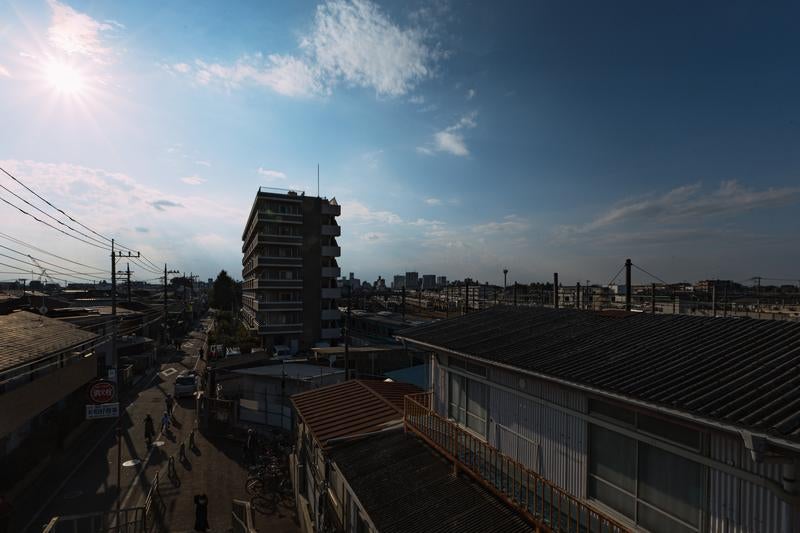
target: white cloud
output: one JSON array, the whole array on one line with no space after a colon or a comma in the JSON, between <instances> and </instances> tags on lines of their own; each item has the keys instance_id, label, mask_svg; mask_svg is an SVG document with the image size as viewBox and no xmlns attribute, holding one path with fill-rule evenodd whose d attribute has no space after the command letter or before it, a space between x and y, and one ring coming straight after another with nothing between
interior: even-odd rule
<instances>
[{"instance_id":1,"label":"white cloud","mask_svg":"<svg viewBox=\"0 0 800 533\"><path fill-rule=\"evenodd\" d=\"M506 215L501 221L493 221L472 226L471 230L476 233L483 234L494 234L502 232L510 233L513 232L521 232L526 230L529 228L529 224L527 220L515 214Z\"/></svg>"},{"instance_id":2,"label":"white cloud","mask_svg":"<svg viewBox=\"0 0 800 533\"><path fill-rule=\"evenodd\" d=\"M159 211L164 211L168 208L177 207L185 207L180 203L175 201L164 199L159 199L154 201L148 202L152 207Z\"/></svg>"},{"instance_id":3,"label":"white cloud","mask_svg":"<svg viewBox=\"0 0 800 533\"><path fill-rule=\"evenodd\" d=\"M428 205L429 206L438 206L442 204L442 201L437 198L432 197L424 199L424 203Z\"/></svg>"},{"instance_id":4,"label":"white cloud","mask_svg":"<svg viewBox=\"0 0 800 533\"><path fill-rule=\"evenodd\" d=\"M209 161L201 160L197 160L196 159L195 164L207 167L211 167L212 166L210 162Z\"/></svg>"},{"instance_id":5,"label":"white cloud","mask_svg":"<svg viewBox=\"0 0 800 533\"><path fill-rule=\"evenodd\" d=\"M737 181L723 181L715 191L708 192L703 190L701 184L695 184L680 186L660 195L652 194L641 198L624 201L599 216L590 222L582 225L561 226L557 231L560 236L565 237L591 233L609 227L624 223L639 225L649 223L684 223L704 219L715 215L738 214L753 210L790 204L800 201L800 187L770 188L759 191L743 187Z\"/></svg>"},{"instance_id":6,"label":"white cloud","mask_svg":"<svg viewBox=\"0 0 800 533\"><path fill-rule=\"evenodd\" d=\"M362 203L356 200L340 202L342 209L341 220L345 221L361 223L401 224L402 220L400 216L390 211L382 210L372 210Z\"/></svg>"},{"instance_id":7,"label":"white cloud","mask_svg":"<svg viewBox=\"0 0 800 533\"><path fill-rule=\"evenodd\" d=\"M385 232L368 232L361 235L359 239L370 242L377 242L386 240L388 236Z\"/></svg>"},{"instance_id":8,"label":"white cloud","mask_svg":"<svg viewBox=\"0 0 800 533\"><path fill-rule=\"evenodd\" d=\"M279 181L283 181L287 179L287 175L281 171L266 169L259 166L257 173L264 178L267 183L274 183Z\"/></svg>"},{"instance_id":9,"label":"white cloud","mask_svg":"<svg viewBox=\"0 0 800 533\"><path fill-rule=\"evenodd\" d=\"M420 105L425 103L426 99L423 95L415 95L411 97L410 97L408 101L409 103L416 104Z\"/></svg>"},{"instance_id":10,"label":"white cloud","mask_svg":"<svg viewBox=\"0 0 800 533\"><path fill-rule=\"evenodd\" d=\"M470 88L467 92L465 97L467 101L472 100L476 95L477 94L475 89Z\"/></svg>"},{"instance_id":11,"label":"white cloud","mask_svg":"<svg viewBox=\"0 0 800 533\"><path fill-rule=\"evenodd\" d=\"M443 226L446 224L442 221L436 220L432 220L421 218L417 218L416 220L408 223L409 225L416 226L430 226L434 227L439 226Z\"/></svg>"},{"instance_id":12,"label":"white cloud","mask_svg":"<svg viewBox=\"0 0 800 533\"><path fill-rule=\"evenodd\" d=\"M8 69L2 65L0 65L0 76L8 77L12 76L11 75Z\"/></svg>"},{"instance_id":13,"label":"white cloud","mask_svg":"<svg viewBox=\"0 0 800 533\"><path fill-rule=\"evenodd\" d=\"M193 176L189 176L181 178L182 182L192 186L200 185L206 182L207 180L196 175L191 175Z\"/></svg>"},{"instance_id":14,"label":"white cloud","mask_svg":"<svg viewBox=\"0 0 800 533\"><path fill-rule=\"evenodd\" d=\"M115 25L105 22L100 22L85 14L81 13L66 5L55 0L47 0L52 12L51 24L48 29L48 37L50 42L60 50L69 54L79 54L84 55L99 63L109 63L112 53L111 49L105 46L102 41L102 33L113 29Z\"/></svg>"},{"instance_id":15,"label":"white cloud","mask_svg":"<svg viewBox=\"0 0 800 533\"><path fill-rule=\"evenodd\" d=\"M477 113L473 112L463 116L456 124L434 134L432 145L418 147L417 151L426 155L432 155L434 151L445 152L458 156L469 156L469 151L464 138L464 130L471 129L477 126L476 118Z\"/></svg>"},{"instance_id":16,"label":"white cloud","mask_svg":"<svg viewBox=\"0 0 800 533\"><path fill-rule=\"evenodd\" d=\"M393 22L381 8L368 0L329 0L317 7L313 25L310 31L300 39L299 51L297 55L263 54L244 55L232 64L211 63L198 59L192 64L178 63L171 66L171 71L190 75L200 84L219 83L231 90L247 83L268 88L280 94L293 97L304 97L328 94L339 84L374 89L378 95L395 97L405 95L424 80L433 76L435 63L441 54L427 44L429 37L426 31L418 27L402 28Z\"/></svg>"}]
</instances>

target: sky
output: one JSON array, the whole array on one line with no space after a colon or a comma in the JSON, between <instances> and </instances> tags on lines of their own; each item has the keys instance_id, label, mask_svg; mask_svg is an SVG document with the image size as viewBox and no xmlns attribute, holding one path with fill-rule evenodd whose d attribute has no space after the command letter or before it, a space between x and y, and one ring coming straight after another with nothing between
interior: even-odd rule
<instances>
[{"instance_id":1,"label":"sky","mask_svg":"<svg viewBox=\"0 0 800 533\"><path fill-rule=\"evenodd\" d=\"M509 281L546 281L559 271L561 282L609 283L626 258L662 280L800 278L800 34L797 30L800 4L744 2L544 2L420 1L377 3L366 0L255 2L26 0L0 3L0 166L85 226L172 268L212 278L222 268L241 278L241 234L258 186L317 192L317 164L320 169L320 195L342 204L341 269L368 281L408 271L502 283L502 268L509 268ZM107 269L108 257L101 249L76 241L0 202L0 232L87 266ZM0 197L41 216L31 205L53 212L12 179L0 173ZM0 244L28 254L32 251L0 235ZM156 275L134 265L134 280ZM654 281L637 269L633 282Z\"/></svg>"}]
</instances>

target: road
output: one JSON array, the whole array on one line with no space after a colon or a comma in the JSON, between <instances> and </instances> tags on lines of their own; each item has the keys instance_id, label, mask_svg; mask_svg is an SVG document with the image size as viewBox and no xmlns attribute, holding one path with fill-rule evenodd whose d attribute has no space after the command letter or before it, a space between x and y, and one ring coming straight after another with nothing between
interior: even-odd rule
<instances>
[{"instance_id":1,"label":"road","mask_svg":"<svg viewBox=\"0 0 800 533\"><path fill-rule=\"evenodd\" d=\"M180 372L194 368L197 361L199 349L204 342L205 330L211 323L211 319L203 319L200 330L195 330L185 339L176 355L145 376L142 390L129 398L122 420L123 428L120 451L122 464L138 463L131 466L123 466L121 472L122 508L141 505L155 473L165 464L171 455L178 456L180 443L186 441L194 426L195 412L194 398L185 398L178 401L173 411L174 421L171 428L156 439L157 445L148 450L144 436L144 420L147 414L152 415L158 432L162 413L165 409L165 396L171 392L175 378ZM47 479L35 484L32 491L14 511L12 531L38 532L51 517L114 510L118 493L117 476L118 446L112 421L96 421L76 448L75 455L71 461L61 461Z\"/></svg>"}]
</instances>

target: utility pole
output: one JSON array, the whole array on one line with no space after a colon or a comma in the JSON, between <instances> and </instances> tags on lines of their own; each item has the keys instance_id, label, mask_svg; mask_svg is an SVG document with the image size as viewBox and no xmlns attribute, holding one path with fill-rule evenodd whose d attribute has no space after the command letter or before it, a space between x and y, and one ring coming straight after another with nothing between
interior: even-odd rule
<instances>
[{"instance_id":1,"label":"utility pole","mask_svg":"<svg viewBox=\"0 0 800 533\"><path fill-rule=\"evenodd\" d=\"M653 315L657 314L656 313L656 284L652 282L651 287L651 310Z\"/></svg>"},{"instance_id":2,"label":"utility pole","mask_svg":"<svg viewBox=\"0 0 800 533\"><path fill-rule=\"evenodd\" d=\"M469 280L465 280L465 303L462 314L465 314L469 312L470 289L470 287Z\"/></svg>"},{"instance_id":3,"label":"utility pole","mask_svg":"<svg viewBox=\"0 0 800 533\"><path fill-rule=\"evenodd\" d=\"M723 305L723 316L727 318L728 302L728 297L727 293L728 289L728 285L727 281L724 288Z\"/></svg>"},{"instance_id":4,"label":"utility pole","mask_svg":"<svg viewBox=\"0 0 800 533\"><path fill-rule=\"evenodd\" d=\"M579 309L580 307L581 286L580 282L577 282L576 285L575 296L575 300L574 305L575 309Z\"/></svg>"},{"instance_id":5,"label":"utility pole","mask_svg":"<svg viewBox=\"0 0 800 533\"><path fill-rule=\"evenodd\" d=\"M506 290L507 286L507 280L508 268L504 268L503 270L504 278L504 291Z\"/></svg>"},{"instance_id":6,"label":"utility pole","mask_svg":"<svg viewBox=\"0 0 800 533\"><path fill-rule=\"evenodd\" d=\"M352 286L348 286L347 291L348 295L347 306L345 330L345 350L344 357L345 377L345 381L349 379L349 356L350 334L351 306L351 300Z\"/></svg>"},{"instance_id":7,"label":"utility pole","mask_svg":"<svg viewBox=\"0 0 800 533\"><path fill-rule=\"evenodd\" d=\"M127 302L130 303L131 301L131 283L130 279L131 271L130 273L129 263L126 263L127 287Z\"/></svg>"},{"instance_id":8,"label":"utility pole","mask_svg":"<svg viewBox=\"0 0 800 533\"><path fill-rule=\"evenodd\" d=\"M517 304L517 283L515 280L513 290L513 303L516 308Z\"/></svg>"},{"instance_id":9,"label":"utility pole","mask_svg":"<svg viewBox=\"0 0 800 533\"><path fill-rule=\"evenodd\" d=\"M121 419L123 410L121 405L122 393L120 374L119 361L117 349L117 335L118 331L117 316L116 266L117 258L126 257L141 257L138 251L135 256L129 250L125 256L122 252L115 253L115 240L111 239L111 245L112 305L111 361L113 361L114 375L114 381L116 382L118 409L116 426L117 440L117 485L116 510L116 521L119 526L120 522L120 510L122 494L121 477L121 444L122 426Z\"/></svg>"},{"instance_id":10,"label":"utility pole","mask_svg":"<svg viewBox=\"0 0 800 533\"><path fill-rule=\"evenodd\" d=\"M165 345L167 341L168 327L167 328L168 321L168 275L179 273L175 270L170 271L167 269L167 265L165 262L164 273L163 302L164 309L163 326L163 342Z\"/></svg>"},{"instance_id":11,"label":"utility pole","mask_svg":"<svg viewBox=\"0 0 800 533\"><path fill-rule=\"evenodd\" d=\"M401 290L401 305L402 321L405 322L405 314L406 308L405 310L406 290L405 285L404 285Z\"/></svg>"},{"instance_id":12,"label":"utility pole","mask_svg":"<svg viewBox=\"0 0 800 533\"><path fill-rule=\"evenodd\" d=\"M553 291L554 309L559 309L559 289L558 274L556 271L553 276L554 281L553 282Z\"/></svg>"},{"instance_id":13,"label":"utility pole","mask_svg":"<svg viewBox=\"0 0 800 533\"><path fill-rule=\"evenodd\" d=\"M715 280L712 286L712 317L716 317L717 304L716 299L716 284L717 284L716 280Z\"/></svg>"},{"instance_id":14,"label":"utility pole","mask_svg":"<svg viewBox=\"0 0 800 533\"><path fill-rule=\"evenodd\" d=\"M626 279L626 291L625 306L625 310L629 312L631 311L631 297L632 293L631 280L631 269L632 263L630 259L628 258L625 263Z\"/></svg>"}]
</instances>

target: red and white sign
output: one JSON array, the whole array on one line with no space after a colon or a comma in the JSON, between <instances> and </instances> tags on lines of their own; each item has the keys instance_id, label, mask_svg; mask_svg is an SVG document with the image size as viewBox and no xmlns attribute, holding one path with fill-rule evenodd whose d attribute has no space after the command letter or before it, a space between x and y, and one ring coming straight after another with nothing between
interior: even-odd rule
<instances>
[{"instance_id":1,"label":"red and white sign","mask_svg":"<svg viewBox=\"0 0 800 533\"><path fill-rule=\"evenodd\" d=\"M91 401L97 404L103 404L111 402L114 400L115 392L115 387L113 383L105 381L99 381L90 386L89 395Z\"/></svg>"}]
</instances>

